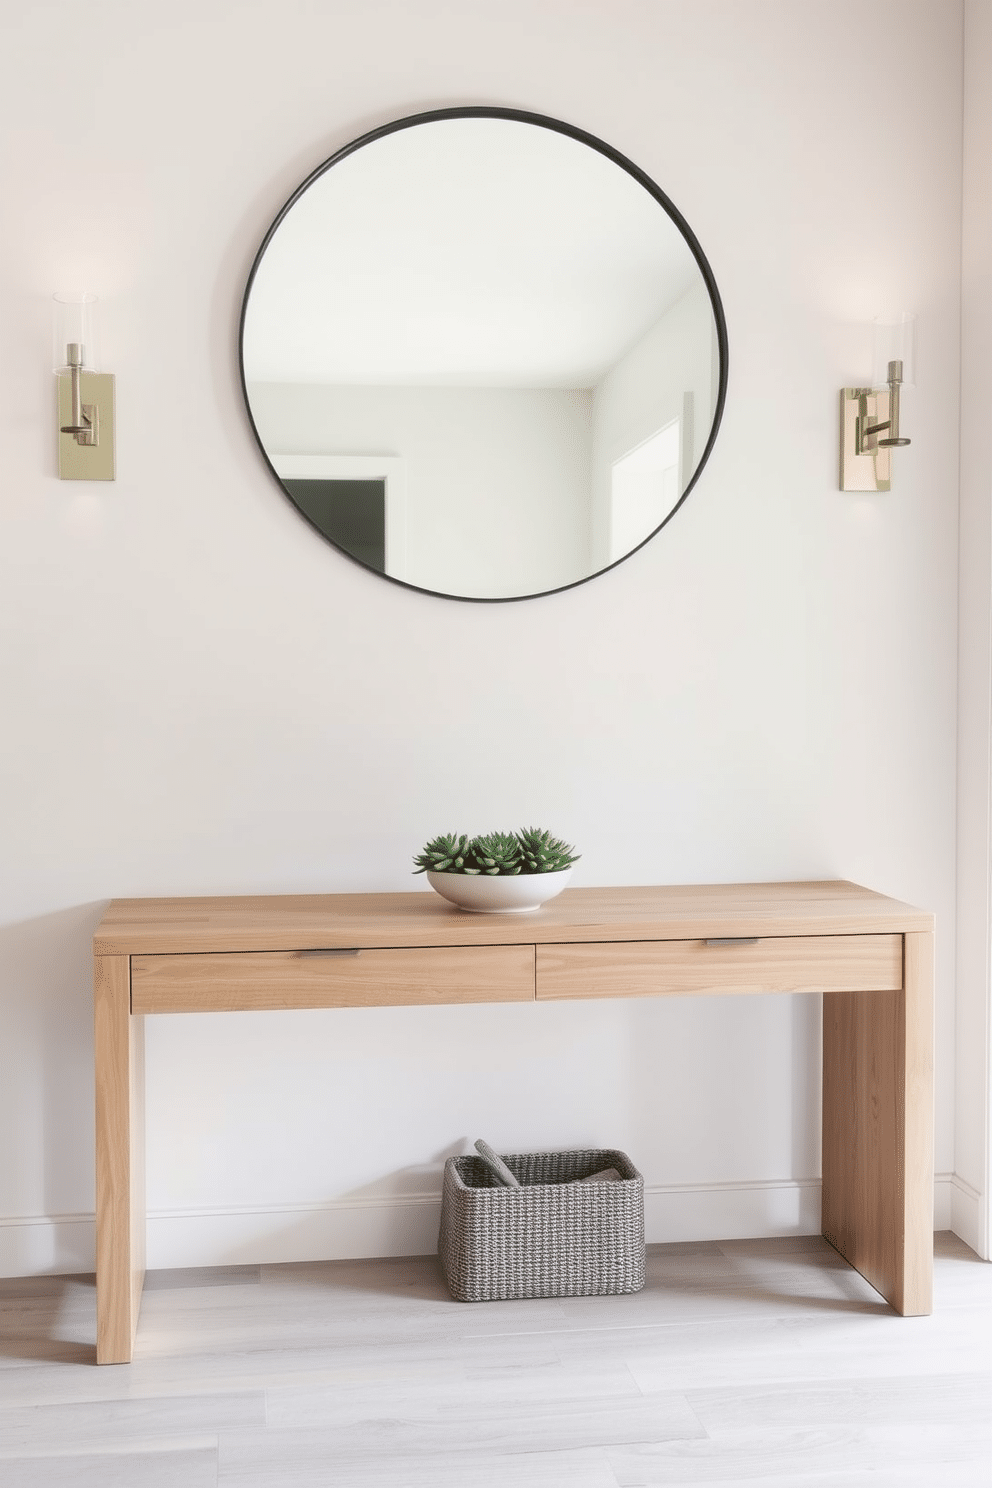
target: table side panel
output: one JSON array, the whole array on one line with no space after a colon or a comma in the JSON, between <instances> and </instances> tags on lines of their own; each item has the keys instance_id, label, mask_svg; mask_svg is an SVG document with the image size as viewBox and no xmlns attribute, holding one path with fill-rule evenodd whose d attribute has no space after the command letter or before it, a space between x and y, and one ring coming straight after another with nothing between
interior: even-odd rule
<instances>
[{"instance_id":1,"label":"table side panel","mask_svg":"<svg viewBox=\"0 0 992 1488\"><path fill-rule=\"evenodd\" d=\"M362 950L356 954L319 955L296 952L260 952L131 957L132 1007L135 1013L170 1013L533 1001L535 994L534 945Z\"/></svg>"},{"instance_id":2,"label":"table side panel","mask_svg":"<svg viewBox=\"0 0 992 1488\"><path fill-rule=\"evenodd\" d=\"M873 995L854 991L834 993L823 1000L822 1235L899 1310L902 1287L899 1261L904 1224L902 1199L904 1156L901 1130L904 1102L897 1075L903 1060L905 999L901 991Z\"/></svg>"},{"instance_id":3,"label":"table side panel","mask_svg":"<svg viewBox=\"0 0 992 1488\"><path fill-rule=\"evenodd\" d=\"M905 991L879 994L848 992L825 997L823 1024L823 1234L903 1315L926 1315L932 1311L933 1168L933 935L913 933L906 936Z\"/></svg>"},{"instance_id":4,"label":"table side panel","mask_svg":"<svg viewBox=\"0 0 992 1488\"><path fill-rule=\"evenodd\" d=\"M933 1307L934 1151L934 934L912 933L905 936L905 1064L903 1069L905 1150L904 1238L905 1247L903 1303L899 1310L908 1315L929 1315Z\"/></svg>"},{"instance_id":5,"label":"table side panel","mask_svg":"<svg viewBox=\"0 0 992 1488\"><path fill-rule=\"evenodd\" d=\"M753 944L709 945L703 940L584 944L539 945L536 949L537 1000L675 995L715 995L787 992L820 992L850 989L869 991L899 988L902 984L902 936L896 935L766 937Z\"/></svg>"}]
</instances>

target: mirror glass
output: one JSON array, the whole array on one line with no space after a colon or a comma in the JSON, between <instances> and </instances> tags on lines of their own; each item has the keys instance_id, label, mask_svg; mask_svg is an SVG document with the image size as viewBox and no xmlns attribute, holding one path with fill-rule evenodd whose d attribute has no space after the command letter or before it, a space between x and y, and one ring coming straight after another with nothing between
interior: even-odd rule
<instances>
[{"instance_id":1,"label":"mirror glass","mask_svg":"<svg viewBox=\"0 0 992 1488\"><path fill-rule=\"evenodd\" d=\"M520 599L578 584L623 559L662 527L686 497L715 439L726 384L726 333L713 276L690 229L657 186L609 146L557 121L506 110L463 108L398 121L353 143L319 168L296 192L268 231L251 272L241 317L241 369L250 418L269 466L300 512L339 549L389 579L441 595L480 600Z\"/></svg>"}]
</instances>

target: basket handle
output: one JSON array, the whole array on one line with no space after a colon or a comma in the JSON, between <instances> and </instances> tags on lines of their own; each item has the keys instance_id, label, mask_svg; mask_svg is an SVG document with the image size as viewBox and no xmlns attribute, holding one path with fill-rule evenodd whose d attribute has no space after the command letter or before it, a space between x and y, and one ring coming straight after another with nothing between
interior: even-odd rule
<instances>
[{"instance_id":1,"label":"basket handle","mask_svg":"<svg viewBox=\"0 0 992 1488\"><path fill-rule=\"evenodd\" d=\"M484 1140L478 1139L475 1143L475 1147L483 1162L492 1174L503 1185L510 1188L521 1188L520 1183L505 1163Z\"/></svg>"}]
</instances>

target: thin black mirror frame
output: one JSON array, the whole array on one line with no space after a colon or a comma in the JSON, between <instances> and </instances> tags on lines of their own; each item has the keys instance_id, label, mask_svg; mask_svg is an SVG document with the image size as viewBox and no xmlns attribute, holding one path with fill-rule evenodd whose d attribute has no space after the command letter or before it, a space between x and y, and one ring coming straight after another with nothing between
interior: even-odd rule
<instances>
[{"instance_id":1,"label":"thin black mirror frame","mask_svg":"<svg viewBox=\"0 0 992 1488\"><path fill-rule=\"evenodd\" d=\"M620 152L592 134L549 116L515 109L482 105L439 109L406 116L373 129L345 145L315 168L289 197L269 227L254 258L244 292L239 323L238 354L242 392L251 429L266 465L284 497L324 541L369 573L402 587L448 600L475 603L509 603L545 597L574 589L619 566L653 539L666 527L690 495L712 451L723 418L728 382L728 340L725 314L713 272L691 227L665 192L642 170ZM395 577L371 567L328 536L294 501L272 464L253 417L245 373L244 350L245 325L253 282L269 243L290 210L311 185L336 164L372 142L401 130L432 122L461 118L498 118L529 124L565 135L600 153L634 178L654 198L678 228L693 255L706 286L714 316L719 362L718 389L712 422L704 449L680 498L660 524L627 553L582 578L554 588L517 595L471 596L430 589Z\"/></svg>"}]
</instances>

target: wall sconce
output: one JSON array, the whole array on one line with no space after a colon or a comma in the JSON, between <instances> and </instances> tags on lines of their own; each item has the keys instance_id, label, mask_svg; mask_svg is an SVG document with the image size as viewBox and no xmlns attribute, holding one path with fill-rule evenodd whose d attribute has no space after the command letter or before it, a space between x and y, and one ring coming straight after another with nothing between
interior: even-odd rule
<instances>
[{"instance_id":1,"label":"wall sconce","mask_svg":"<svg viewBox=\"0 0 992 1488\"><path fill-rule=\"evenodd\" d=\"M96 322L96 296L89 294L74 293L54 295L54 353L57 395L57 423L58 475L60 479L93 480L115 480L115 416L113 375L97 371Z\"/></svg>"},{"instance_id":2,"label":"wall sconce","mask_svg":"<svg viewBox=\"0 0 992 1488\"><path fill-rule=\"evenodd\" d=\"M840 396L840 490L845 491L889 491L891 487L891 449L910 445L910 439L902 434L900 424L900 392L903 385L913 385L915 377L915 317L903 315L893 320L876 320L874 324L874 366L872 387L842 388Z\"/></svg>"}]
</instances>

